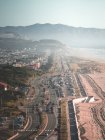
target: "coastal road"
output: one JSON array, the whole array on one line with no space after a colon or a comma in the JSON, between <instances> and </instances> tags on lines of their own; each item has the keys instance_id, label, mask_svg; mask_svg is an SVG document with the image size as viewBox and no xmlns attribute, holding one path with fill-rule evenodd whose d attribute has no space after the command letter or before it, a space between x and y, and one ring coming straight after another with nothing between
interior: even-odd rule
<instances>
[{"instance_id":1,"label":"coastal road","mask_svg":"<svg viewBox=\"0 0 105 140\"><path fill-rule=\"evenodd\" d=\"M37 140L47 140L47 136L48 138L50 134L54 131L56 124L56 119L54 114L49 113L48 116L48 123L46 128L43 133L39 136L38 135Z\"/></svg>"},{"instance_id":2,"label":"coastal road","mask_svg":"<svg viewBox=\"0 0 105 140\"><path fill-rule=\"evenodd\" d=\"M33 99L28 101L28 105L27 103L24 107L27 111L26 112L28 119L29 117L29 122L28 126L25 130L21 129L18 130L19 136L18 135L15 139L14 137L14 140L29 140L30 135L34 134L37 130L37 128L40 124L40 120L39 115L37 111L35 109L36 102L39 102L40 100L40 94L38 89L38 92L36 96L33 96ZM35 87L35 79L33 83L32 81L33 84L31 85Z\"/></svg>"}]
</instances>

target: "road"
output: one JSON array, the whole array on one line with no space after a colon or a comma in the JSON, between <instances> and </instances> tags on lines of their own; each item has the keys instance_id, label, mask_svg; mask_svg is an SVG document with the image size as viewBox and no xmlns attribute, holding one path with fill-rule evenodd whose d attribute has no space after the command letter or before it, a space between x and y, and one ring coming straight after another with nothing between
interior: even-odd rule
<instances>
[{"instance_id":1,"label":"road","mask_svg":"<svg viewBox=\"0 0 105 140\"><path fill-rule=\"evenodd\" d=\"M35 103L40 101L40 93L38 89L37 92L38 90L37 96L33 96L33 100L30 100L26 103L24 107L27 111L27 116L29 119L29 124L27 128L21 132L22 129L18 130L19 134L20 135L13 140L29 140L30 135L34 134L37 130L37 128L40 124L39 114L38 113L34 108L34 106L37 104ZM32 83L31 81L33 87L35 87L37 79L36 82L34 79ZM32 97L30 98L32 99ZM28 96L29 98L29 95Z\"/></svg>"},{"instance_id":2,"label":"road","mask_svg":"<svg viewBox=\"0 0 105 140\"><path fill-rule=\"evenodd\" d=\"M44 88L38 86L39 88L37 95L30 104L31 105L27 105L26 108L28 108L28 116L30 116L30 122L29 126L26 131L20 133L19 137L18 137L14 140L29 140L31 135L34 134L35 134L36 130L37 132L37 127L40 125L39 116L36 110L36 104L43 109L41 110L44 111L45 111L45 106L43 106L41 100L42 102L43 97L42 94L43 96L43 91L42 89ZM56 121L55 114L53 113L49 113L49 112L47 113L48 117L48 122L47 126L42 134L37 137L38 140L42 140L47 139L48 136L52 133L56 126ZM31 83L35 84L35 80L34 82ZM42 80L39 81L42 82Z\"/></svg>"},{"instance_id":3,"label":"road","mask_svg":"<svg viewBox=\"0 0 105 140\"><path fill-rule=\"evenodd\" d=\"M53 114L48 114L48 123L46 129L44 131L41 135L37 137L37 140L47 140L47 139L52 132L54 131L56 123L55 115Z\"/></svg>"},{"instance_id":4,"label":"road","mask_svg":"<svg viewBox=\"0 0 105 140\"><path fill-rule=\"evenodd\" d=\"M37 127L40 125L39 116L37 112L33 111L32 107L33 108L32 106L35 104L30 104L32 105L28 106L28 111L29 109L28 114L29 120L29 124L28 128L24 130L21 132L21 128L18 132L19 132L19 136L14 139L16 140L29 140L29 137L37 131Z\"/></svg>"}]
</instances>

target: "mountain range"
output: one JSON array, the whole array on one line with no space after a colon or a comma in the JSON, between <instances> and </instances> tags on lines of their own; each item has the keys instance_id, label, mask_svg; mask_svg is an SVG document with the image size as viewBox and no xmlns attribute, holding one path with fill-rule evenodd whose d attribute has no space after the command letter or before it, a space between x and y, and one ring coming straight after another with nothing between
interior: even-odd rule
<instances>
[{"instance_id":1,"label":"mountain range","mask_svg":"<svg viewBox=\"0 0 105 140\"><path fill-rule=\"evenodd\" d=\"M51 23L41 24L38 23L33 25L27 26L12 26L0 27L0 38L18 38L28 40L37 41L43 39L52 39L60 41L63 43L69 45L67 46L82 47L99 47L97 48L104 47L105 49L105 29L90 28L76 27L69 26L61 24L49 24Z\"/></svg>"}]
</instances>

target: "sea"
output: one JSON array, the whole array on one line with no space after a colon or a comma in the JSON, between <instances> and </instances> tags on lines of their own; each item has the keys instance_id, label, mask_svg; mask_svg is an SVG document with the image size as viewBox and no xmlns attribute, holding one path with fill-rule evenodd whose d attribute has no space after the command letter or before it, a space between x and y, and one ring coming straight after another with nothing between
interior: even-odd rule
<instances>
[{"instance_id":1,"label":"sea","mask_svg":"<svg viewBox=\"0 0 105 140\"><path fill-rule=\"evenodd\" d=\"M79 48L75 47L73 48L71 48L70 51L69 50L71 56L75 56L88 59L96 60L100 61L105 62L105 48L92 48L78 47Z\"/></svg>"}]
</instances>

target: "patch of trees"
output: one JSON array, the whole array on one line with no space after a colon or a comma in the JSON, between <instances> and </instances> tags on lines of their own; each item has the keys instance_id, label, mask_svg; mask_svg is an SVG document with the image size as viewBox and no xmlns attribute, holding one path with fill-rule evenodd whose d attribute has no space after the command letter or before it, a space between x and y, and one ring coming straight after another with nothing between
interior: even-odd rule
<instances>
[{"instance_id":1,"label":"patch of trees","mask_svg":"<svg viewBox=\"0 0 105 140\"><path fill-rule=\"evenodd\" d=\"M43 71L47 72L51 67L53 63L53 54L49 56L48 59L48 63L47 61L46 65L42 65L41 68Z\"/></svg>"},{"instance_id":2,"label":"patch of trees","mask_svg":"<svg viewBox=\"0 0 105 140\"><path fill-rule=\"evenodd\" d=\"M12 65L1 65L0 68L0 81L4 82L12 86L21 86L25 84L28 79L28 78L32 76L34 72L32 70L25 68L27 67L22 67L20 68L19 66L19 68L11 66Z\"/></svg>"}]
</instances>

